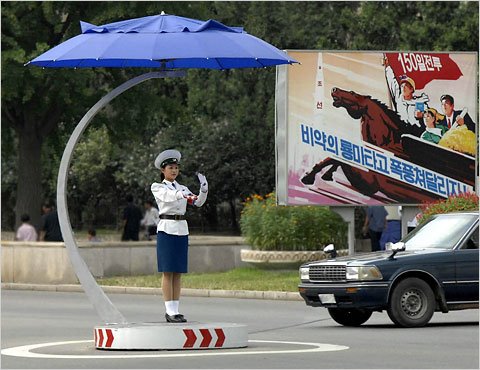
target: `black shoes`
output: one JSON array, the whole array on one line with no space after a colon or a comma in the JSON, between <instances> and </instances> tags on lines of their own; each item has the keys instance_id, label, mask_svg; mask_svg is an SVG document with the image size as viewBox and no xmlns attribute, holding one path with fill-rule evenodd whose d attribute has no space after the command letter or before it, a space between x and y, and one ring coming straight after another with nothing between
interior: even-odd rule
<instances>
[{"instance_id":1,"label":"black shoes","mask_svg":"<svg viewBox=\"0 0 480 370\"><path fill-rule=\"evenodd\" d=\"M171 315L165 314L166 321L170 323L178 323L187 322L187 321L182 314Z\"/></svg>"}]
</instances>

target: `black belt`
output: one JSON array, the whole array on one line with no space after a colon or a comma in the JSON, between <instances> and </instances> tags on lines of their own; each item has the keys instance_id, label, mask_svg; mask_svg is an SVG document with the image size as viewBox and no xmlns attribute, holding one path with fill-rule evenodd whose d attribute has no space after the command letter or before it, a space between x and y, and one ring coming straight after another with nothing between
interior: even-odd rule
<instances>
[{"instance_id":1,"label":"black belt","mask_svg":"<svg viewBox=\"0 0 480 370\"><path fill-rule=\"evenodd\" d=\"M172 215L162 214L158 216L160 219L177 220L185 220L185 216L183 215Z\"/></svg>"}]
</instances>

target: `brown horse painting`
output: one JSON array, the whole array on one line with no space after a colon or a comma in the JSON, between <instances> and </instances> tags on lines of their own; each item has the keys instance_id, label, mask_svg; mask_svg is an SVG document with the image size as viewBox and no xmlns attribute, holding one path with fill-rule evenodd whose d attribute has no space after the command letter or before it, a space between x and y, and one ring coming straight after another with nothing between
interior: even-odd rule
<instances>
[{"instance_id":1,"label":"brown horse painting","mask_svg":"<svg viewBox=\"0 0 480 370\"><path fill-rule=\"evenodd\" d=\"M385 149L399 156L403 156L403 149L401 145L401 135L406 134L411 134L415 136L420 136L425 128L417 126L413 126L401 120L398 114L379 101L368 96L358 94L352 91L346 91L339 88L333 88L331 94L333 101L333 106L338 108L341 107L345 108L350 116L355 119L360 119L362 137L364 141Z\"/></svg>"},{"instance_id":2,"label":"brown horse painting","mask_svg":"<svg viewBox=\"0 0 480 370\"><path fill-rule=\"evenodd\" d=\"M413 126L401 120L397 113L379 101L368 96L358 94L352 91L346 91L339 88L333 88L331 93L333 100L333 106L339 108L345 108L348 114L355 119L360 119L362 137L364 141L389 151L399 158L408 159L402 148L401 135L408 134L419 136L423 132L424 128ZM334 173L340 166L353 188L370 197L378 191L399 202L407 202L438 199L438 197L426 191L375 172L362 170L332 158L327 158L314 166L312 170L301 178L302 183L309 185L314 183L316 174L325 168L330 167L322 176L322 180L332 181Z\"/></svg>"}]
</instances>

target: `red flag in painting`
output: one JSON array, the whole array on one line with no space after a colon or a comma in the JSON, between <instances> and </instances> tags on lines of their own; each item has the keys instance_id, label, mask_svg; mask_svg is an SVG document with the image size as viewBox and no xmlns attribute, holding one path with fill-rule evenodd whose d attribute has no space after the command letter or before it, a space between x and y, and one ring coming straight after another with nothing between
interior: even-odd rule
<instances>
[{"instance_id":1,"label":"red flag in painting","mask_svg":"<svg viewBox=\"0 0 480 370\"><path fill-rule=\"evenodd\" d=\"M409 52L407 53L385 53L389 63L392 68L398 80L399 76L406 75L415 81L416 89L423 89L427 84L433 80L456 80L463 75L456 63L451 59L449 54L445 53L417 53Z\"/></svg>"}]
</instances>

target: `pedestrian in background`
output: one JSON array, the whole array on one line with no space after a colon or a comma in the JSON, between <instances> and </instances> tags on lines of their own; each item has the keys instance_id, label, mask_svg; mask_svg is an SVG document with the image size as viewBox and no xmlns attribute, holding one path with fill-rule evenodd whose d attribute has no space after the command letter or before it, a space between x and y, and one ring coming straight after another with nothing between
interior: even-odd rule
<instances>
[{"instance_id":1,"label":"pedestrian in background","mask_svg":"<svg viewBox=\"0 0 480 370\"><path fill-rule=\"evenodd\" d=\"M387 212L387 226L383 231L380 240L380 249L385 251L387 243L395 243L401 240L401 206L386 206L385 208Z\"/></svg>"},{"instance_id":2,"label":"pedestrian in background","mask_svg":"<svg viewBox=\"0 0 480 370\"><path fill-rule=\"evenodd\" d=\"M36 230L29 222L31 217L27 214L23 214L21 217L22 224L21 225L17 230L15 237L16 242L17 241L37 241L38 239L38 235Z\"/></svg>"},{"instance_id":3,"label":"pedestrian in background","mask_svg":"<svg viewBox=\"0 0 480 370\"><path fill-rule=\"evenodd\" d=\"M145 213L143 218L141 221L141 225L145 227L145 235L147 240L151 240L152 236L156 236L157 232L157 227L159 220L159 213L158 209L153 206L153 202L149 200L144 202Z\"/></svg>"},{"instance_id":4,"label":"pedestrian in background","mask_svg":"<svg viewBox=\"0 0 480 370\"><path fill-rule=\"evenodd\" d=\"M363 229L364 233L368 233L370 237L371 241L371 251L377 251L381 250L380 245L380 241L382 234L383 230L387 227L387 216L388 214L384 206L369 206L367 209L367 213L364 224Z\"/></svg>"},{"instance_id":5,"label":"pedestrian in background","mask_svg":"<svg viewBox=\"0 0 480 370\"><path fill-rule=\"evenodd\" d=\"M52 201L47 201L42 205L43 215L41 220L40 237L40 241L55 242L62 242L63 240L61 229L59 223L58 214L54 204Z\"/></svg>"},{"instance_id":6,"label":"pedestrian in background","mask_svg":"<svg viewBox=\"0 0 480 370\"><path fill-rule=\"evenodd\" d=\"M185 216L187 204L194 205L200 207L205 203L208 191L208 184L205 176L198 174L201 187L198 196L194 195L187 187L178 183L176 179L179 174L179 165L182 154L176 150L167 150L160 153L155 160L155 167L161 170L161 183L155 182L151 185L151 190L158 205L160 220L157 227L157 259L158 271L162 273L162 289L166 311L165 317L167 322L178 323L187 321L183 315L179 313L179 304L181 289L181 274L188 272L188 226Z\"/></svg>"},{"instance_id":7,"label":"pedestrian in background","mask_svg":"<svg viewBox=\"0 0 480 370\"><path fill-rule=\"evenodd\" d=\"M123 231L121 241L138 241L139 239L140 223L142 219L142 213L139 207L134 204L132 195L127 195L126 200L127 204L123 211Z\"/></svg>"},{"instance_id":8,"label":"pedestrian in background","mask_svg":"<svg viewBox=\"0 0 480 370\"><path fill-rule=\"evenodd\" d=\"M96 236L96 230L94 228L90 228L87 233L87 238L89 242L98 242L102 241Z\"/></svg>"}]
</instances>

